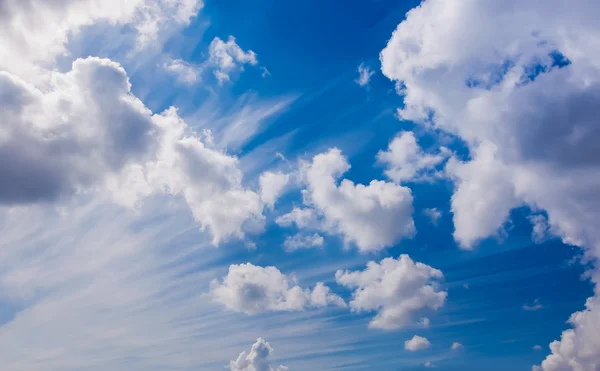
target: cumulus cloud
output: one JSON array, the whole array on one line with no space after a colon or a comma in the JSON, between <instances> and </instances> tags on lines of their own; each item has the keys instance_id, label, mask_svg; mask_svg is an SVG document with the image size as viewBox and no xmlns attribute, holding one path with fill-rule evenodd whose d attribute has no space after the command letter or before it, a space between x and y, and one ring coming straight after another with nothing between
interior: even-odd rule
<instances>
[{"instance_id":1,"label":"cumulus cloud","mask_svg":"<svg viewBox=\"0 0 600 371\"><path fill-rule=\"evenodd\" d=\"M229 371L286 371L289 369L284 366L279 366L275 368L271 365L269 358L273 352L271 345L262 338L258 338L256 342L252 346L250 352L242 351L235 361L230 361L229 366Z\"/></svg>"},{"instance_id":2,"label":"cumulus cloud","mask_svg":"<svg viewBox=\"0 0 600 371\"><path fill-rule=\"evenodd\" d=\"M185 84L192 85L199 81L200 77L200 74L202 70L200 66L197 66L187 62L180 59L169 59L164 65L165 70L175 76L178 82Z\"/></svg>"},{"instance_id":3,"label":"cumulus cloud","mask_svg":"<svg viewBox=\"0 0 600 371\"><path fill-rule=\"evenodd\" d=\"M17 77L6 72L0 72L0 95L4 104L0 107L0 116L5 124L1 130L1 156L12 160L0 164L3 178L0 184L0 203L5 205L56 201L89 191L99 191L120 204L134 206L145 197L159 193L178 195L184 198L201 227L210 231L214 243L232 236L243 237L245 225L261 224L263 206L258 194L242 186L242 174L236 158L211 147L184 122L173 107L160 114L154 114L133 94L125 71L116 63L106 59L88 58L75 61L70 72L52 72L52 89L48 91L39 90Z\"/></svg>"},{"instance_id":4,"label":"cumulus cloud","mask_svg":"<svg viewBox=\"0 0 600 371\"><path fill-rule=\"evenodd\" d=\"M355 81L356 83L362 87L367 86L369 83L372 76L375 72L370 69L371 68L367 66L363 63L361 63L358 68L357 70L359 74L359 76Z\"/></svg>"},{"instance_id":5,"label":"cumulus cloud","mask_svg":"<svg viewBox=\"0 0 600 371\"><path fill-rule=\"evenodd\" d=\"M412 10L394 32L385 49L381 52L382 72L397 83L397 90L404 95L404 105L398 116L459 136L469 146L471 161L450 161L447 170L456 183L452 204L456 240L465 248L471 248L480 240L498 232L506 221L512 208L524 205L547 211L549 228L567 243L585 247L589 256L596 259L600 252L600 233L596 225L600 215L600 162L596 149L600 134L598 122L600 91L600 49L597 42L600 32L595 16L600 10L600 4L593 0L530 2L511 0L498 3L452 0L429 0ZM586 331L578 327L581 321L572 321L576 328L563 333L562 342L554 343L552 353L541 366L545 370L597 368L600 343L585 335ZM579 318L597 317L592 304ZM509 31L501 25L511 24Z\"/></svg>"},{"instance_id":6,"label":"cumulus cloud","mask_svg":"<svg viewBox=\"0 0 600 371\"><path fill-rule=\"evenodd\" d=\"M260 192L260 197L264 204L272 208L279 197L280 197L283 192L289 181L290 176L281 172L274 172L268 171L261 174L259 178Z\"/></svg>"},{"instance_id":7,"label":"cumulus cloud","mask_svg":"<svg viewBox=\"0 0 600 371\"><path fill-rule=\"evenodd\" d=\"M308 208L299 208L295 207L292 211L281 216L276 219L277 224L283 227L288 227L294 225L301 229L316 229L320 228L321 223L319 217L314 209Z\"/></svg>"},{"instance_id":8,"label":"cumulus cloud","mask_svg":"<svg viewBox=\"0 0 600 371\"><path fill-rule=\"evenodd\" d=\"M398 259L386 258L378 262L370 261L364 271L336 271L336 280L340 285L355 289L349 307L354 311L377 311L376 315L370 322L369 327L391 330L401 328L411 323L418 313L427 310L436 310L443 306L447 296L447 292L440 289L438 281L444 278L441 271L419 262L415 262L407 255L401 255Z\"/></svg>"},{"instance_id":9,"label":"cumulus cloud","mask_svg":"<svg viewBox=\"0 0 600 371\"><path fill-rule=\"evenodd\" d=\"M441 218L442 214L437 208L427 208L422 211L423 215L427 216L430 220L433 225L437 225L440 218Z\"/></svg>"},{"instance_id":10,"label":"cumulus cloud","mask_svg":"<svg viewBox=\"0 0 600 371\"><path fill-rule=\"evenodd\" d=\"M414 235L415 229L412 217L413 208L412 203L413 199L410 189L402 186L387 182L374 180L368 185L357 184L344 178L338 186L338 179L351 167L339 149L335 148L314 157L311 163L306 165L305 176L308 187L306 194L307 201L312 205L323 215L326 228L334 233L341 233L347 243L353 243L362 251L376 251L393 245L403 239Z\"/></svg>"},{"instance_id":11,"label":"cumulus cloud","mask_svg":"<svg viewBox=\"0 0 600 371\"><path fill-rule=\"evenodd\" d=\"M209 62L217 68L214 72L215 76L220 83L228 82L230 79L230 73L236 70L243 69L244 64L256 65L258 62L256 54L251 50L245 51L237 44L236 39L231 35L226 42L216 36L209 45Z\"/></svg>"},{"instance_id":12,"label":"cumulus cloud","mask_svg":"<svg viewBox=\"0 0 600 371\"><path fill-rule=\"evenodd\" d=\"M456 351L464 348L462 344L458 342L454 342L451 347L452 350Z\"/></svg>"},{"instance_id":13,"label":"cumulus cloud","mask_svg":"<svg viewBox=\"0 0 600 371\"><path fill-rule=\"evenodd\" d=\"M389 143L387 151L380 151L377 156L378 161L387 167L385 171L386 176L397 183L430 179L436 176L435 168L446 159L448 150L442 148L441 153L436 155L425 153L417 142L413 132L405 131L400 133Z\"/></svg>"},{"instance_id":14,"label":"cumulus cloud","mask_svg":"<svg viewBox=\"0 0 600 371\"><path fill-rule=\"evenodd\" d=\"M538 345L534 345L532 349L536 351L541 351L543 349L542 346Z\"/></svg>"},{"instance_id":15,"label":"cumulus cloud","mask_svg":"<svg viewBox=\"0 0 600 371\"><path fill-rule=\"evenodd\" d=\"M316 233L308 234L299 233L292 236L286 237L284 244L284 248L288 251L292 251L323 246L324 241L323 237Z\"/></svg>"},{"instance_id":16,"label":"cumulus cloud","mask_svg":"<svg viewBox=\"0 0 600 371\"><path fill-rule=\"evenodd\" d=\"M429 348L432 344L426 338L416 335L411 339L404 342L404 349L412 352Z\"/></svg>"},{"instance_id":17,"label":"cumulus cloud","mask_svg":"<svg viewBox=\"0 0 600 371\"><path fill-rule=\"evenodd\" d=\"M290 282L290 278L275 267L264 267L256 266L250 263L236 265L230 265L228 275L221 280L214 280L211 285L211 293L215 301L234 311L253 315L269 311L299 311L311 307L322 307L330 305L339 306L345 306L344 301L338 296L330 292L329 288L321 283L317 283L313 290L304 289Z\"/></svg>"}]
</instances>

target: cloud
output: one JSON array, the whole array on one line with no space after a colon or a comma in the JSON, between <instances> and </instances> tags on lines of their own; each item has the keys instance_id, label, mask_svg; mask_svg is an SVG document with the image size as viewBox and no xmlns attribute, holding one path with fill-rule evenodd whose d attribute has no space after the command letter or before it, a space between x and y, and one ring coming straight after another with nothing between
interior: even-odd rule
<instances>
[{"instance_id":1,"label":"cloud","mask_svg":"<svg viewBox=\"0 0 600 371\"><path fill-rule=\"evenodd\" d=\"M217 68L214 72L215 76L220 83L222 83L230 81L230 73L236 70L242 70L245 64L256 65L258 62L256 54L251 50L245 51L237 44L236 39L230 35L226 43L218 37L215 37L209 45L209 62Z\"/></svg>"},{"instance_id":2,"label":"cloud","mask_svg":"<svg viewBox=\"0 0 600 371\"><path fill-rule=\"evenodd\" d=\"M399 329L408 325L418 313L427 310L436 310L443 306L448 292L440 290L438 281L444 278L442 272L422 263L416 263L407 255L401 255L398 259L386 258L379 263L372 261L368 263L365 270L352 272L340 270L336 272L336 281L343 286L355 289L350 304L350 308L355 311L377 311L376 315L369 324L370 327L390 330Z\"/></svg>"},{"instance_id":3,"label":"cloud","mask_svg":"<svg viewBox=\"0 0 600 371\"><path fill-rule=\"evenodd\" d=\"M532 240L536 243L541 243L547 239L549 233L549 229L548 222L546 218L543 214L529 215L529 219L533 227L532 232Z\"/></svg>"},{"instance_id":4,"label":"cloud","mask_svg":"<svg viewBox=\"0 0 600 371\"><path fill-rule=\"evenodd\" d=\"M139 45L144 46L156 39L160 33L171 25L187 25L203 6L202 0L135 0L124 2L117 0L96 1L92 0L67 1L25 0L23 1L5 1L0 8L0 19L5 26L0 37L0 68L25 78L36 76L40 68L53 64L55 57L68 53L65 47L69 39L86 27L96 23L131 27L134 31Z\"/></svg>"},{"instance_id":5,"label":"cloud","mask_svg":"<svg viewBox=\"0 0 600 371\"><path fill-rule=\"evenodd\" d=\"M295 224L297 228L304 229L319 229L321 224L318 216L315 210L310 208L299 208L295 207L292 211L277 218L276 221L277 224L283 227L287 227L291 226Z\"/></svg>"},{"instance_id":6,"label":"cloud","mask_svg":"<svg viewBox=\"0 0 600 371\"><path fill-rule=\"evenodd\" d=\"M284 243L284 247L287 251L291 252L296 250L313 248L323 246L324 241L323 237L316 233L312 234L302 234L300 233L293 236L289 236L285 239Z\"/></svg>"},{"instance_id":7,"label":"cloud","mask_svg":"<svg viewBox=\"0 0 600 371\"><path fill-rule=\"evenodd\" d=\"M361 63L358 68L357 70L359 74L359 76L355 81L356 83L362 87L367 86L369 83L372 76L375 72L370 69L370 67L364 65L366 64L362 63Z\"/></svg>"},{"instance_id":8,"label":"cloud","mask_svg":"<svg viewBox=\"0 0 600 371\"><path fill-rule=\"evenodd\" d=\"M462 344L458 342L454 342L451 347L451 350L456 351L464 348Z\"/></svg>"},{"instance_id":9,"label":"cloud","mask_svg":"<svg viewBox=\"0 0 600 371\"><path fill-rule=\"evenodd\" d=\"M427 216L430 220L433 225L437 225L439 220L442 215L442 214L438 209L434 208L427 208L422 211L423 215Z\"/></svg>"},{"instance_id":10,"label":"cloud","mask_svg":"<svg viewBox=\"0 0 600 371\"><path fill-rule=\"evenodd\" d=\"M289 278L275 267L264 267L256 266L250 263L236 265L230 265L228 274L220 281L215 279L211 285L211 293L215 301L220 303L230 310L253 315L269 311L299 311L311 307L322 307L330 305L345 306L343 300L338 296L330 292L329 288L318 282L313 290L303 289L297 285L291 286Z\"/></svg>"},{"instance_id":11,"label":"cloud","mask_svg":"<svg viewBox=\"0 0 600 371\"><path fill-rule=\"evenodd\" d=\"M260 194L261 199L264 204L272 208L279 197L280 197L283 192L289 181L290 175L279 172L274 172L268 171L261 174L259 178Z\"/></svg>"},{"instance_id":12,"label":"cloud","mask_svg":"<svg viewBox=\"0 0 600 371\"><path fill-rule=\"evenodd\" d=\"M165 70L172 74L176 77L177 81L184 84L192 85L200 80L200 74L202 71L202 67L194 65L180 59L169 59L164 65Z\"/></svg>"},{"instance_id":13,"label":"cloud","mask_svg":"<svg viewBox=\"0 0 600 371\"><path fill-rule=\"evenodd\" d=\"M348 179L343 179L338 187L338 179L351 167L339 149L333 148L314 157L311 163L305 166L305 177L308 187L305 193L308 203L315 207L324 218L324 222L328 231L342 234L347 243L353 243L362 251L376 251L398 243L401 239L414 236L415 230L412 214L413 210L412 203L413 199L410 189L392 183L375 180L371 181L369 185L356 184Z\"/></svg>"},{"instance_id":14,"label":"cloud","mask_svg":"<svg viewBox=\"0 0 600 371\"><path fill-rule=\"evenodd\" d=\"M538 299L535 299L532 305L523 304L523 310L528 311L537 311L543 308L544 307L540 304Z\"/></svg>"},{"instance_id":15,"label":"cloud","mask_svg":"<svg viewBox=\"0 0 600 371\"><path fill-rule=\"evenodd\" d=\"M426 338L416 335L411 339L404 342L404 349L412 352L429 348L432 344Z\"/></svg>"},{"instance_id":16,"label":"cloud","mask_svg":"<svg viewBox=\"0 0 600 371\"><path fill-rule=\"evenodd\" d=\"M436 176L435 172L435 168L443 162L447 157L448 150L442 147L441 154L436 155L424 153L417 142L413 132L405 131L400 133L389 143L387 151L380 151L377 156L378 161L387 167L385 171L386 176L397 183L413 181L420 181L430 179Z\"/></svg>"},{"instance_id":17,"label":"cloud","mask_svg":"<svg viewBox=\"0 0 600 371\"><path fill-rule=\"evenodd\" d=\"M269 358L273 352L271 345L262 338L258 338L256 342L252 346L250 352L242 351L235 361L230 361L229 370L234 371L286 371L289 369L284 366L272 367Z\"/></svg>"},{"instance_id":18,"label":"cloud","mask_svg":"<svg viewBox=\"0 0 600 371\"><path fill-rule=\"evenodd\" d=\"M3 122L1 155L13 161L0 164L3 177L0 187L0 204L8 205L67 200L74 195L96 191L125 206L133 207L150 195L164 193L183 197L202 229L210 230L215 244L228 237L243 237L245 226L261 224L263 207L258 194L242 186L242 175L236 158L211 147L180 118L175 109L171 108L159 114L154 114L133 94L125 71L116 63L106 59L89 58L75 60L71 71L64 73L52 72L53 89L46 91L39 90L7 72L0 72L0 96L4 97L0 113Z\"/></svg>"},{"instance_id":19,"label":"cloud","mask_svg":"<svg viewBox=\"0 0 600 371\"><path fill-rule=\"evenodd\" d=\"M530 2L511 0L499 3L429 0L409 12L405 20L399 24L381 55L382 73L397 83L397 88L404 96L404 106L397 112L403 120L412 120L460 137L470 150L470 161L450 161L447 170L456 183L452 204L456 239L463 248L472 248L481 240L497 233L507 220L511 209L524 205L547 212L549 229L566 243L585 247L587 255L595 260L600 255L600 233L597 227L600 211L598 192L600 181L600 159L595 154L600 134L597 123L600 108L597 103L600 98L600 50L594 41L600 36L600 28L592 15L600 11L600 4L594 0ZM598 359L589 355L600 354L600 343L585 336L586 330L577 328L563 332L562 343L553 343L552 354L541 364L544 370L597 368ZM579 318L596 317L593 306ZM510 32L504 32L502 25L511 24ZM591 275L598 283L598 274Z\"/></svg>"},{"instance_id":20,"label":"cloud","mask_svg":"<svg viewBox=\"0 0 600 371\"><path fill-rule=\"evenodd\" d=\"M433 362L428 361L426 362L425 362L424 366L427 368L432 368L434 367L432 363Z\"/></svg>"},{"instance_id":21,"label":"cloud","mask_svg":"<svg viewBox=\"0 0 600 371\"><path fill-rule=\"evenodd\" d=\"M538 345L534 345L532 349L536 351L541 351L543 349L542 346Z\"/></svg>"}]
</instances>

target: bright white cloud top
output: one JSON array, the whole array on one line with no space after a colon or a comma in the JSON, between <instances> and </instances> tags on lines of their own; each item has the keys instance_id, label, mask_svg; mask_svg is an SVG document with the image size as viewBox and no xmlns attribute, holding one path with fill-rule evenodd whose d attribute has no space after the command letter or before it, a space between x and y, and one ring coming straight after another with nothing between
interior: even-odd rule
<instances>
[{"instance_id":1,"label":"bright white cloud top","mask_svg":"<svg viewBox=\"0 0 600 371\"><path fill-rule=\"evenodd\" d=\"M417 335L414 336L414 337L409 340L405 341L404 345L404 349L413 352L426 349L430 347L432 345L431 344L428 339Z\"/></svg>"}]
</instances>

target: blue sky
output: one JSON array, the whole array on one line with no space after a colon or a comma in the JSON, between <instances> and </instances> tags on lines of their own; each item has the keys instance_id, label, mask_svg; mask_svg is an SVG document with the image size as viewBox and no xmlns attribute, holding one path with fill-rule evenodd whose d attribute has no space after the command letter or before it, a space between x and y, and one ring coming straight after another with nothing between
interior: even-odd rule
<instances>
[{"instance_id":1,"label":"blue sky","mask_svg":"<svg viewBox=\"0 0 600 371\"><path fill-rule=\"evenodd\" d=\"M590 42L600 31L592 18L600 9L593 1L581 0L569 7L556 0L543 4L469 2L364 0L343 2L253 0L136 0L125 6L114 0L69 0L55 6L32 0L28 4L10 1L0 15L13 21L0 43L0 112L4 182L0 181L0 358L7 370L204 370L261 371L304 370L499 370L580 371L600 368L600 348L592 329L598 318L596 260L600 250L598 230L600 170L596 145L600 50ZM499 31L507 21L514 25L508 32ZM420 336L427 345L410 346ZM306 212L304 224L294 212ZM361 84L359 70L368 72Z\"/></svg>"}]
</instances>

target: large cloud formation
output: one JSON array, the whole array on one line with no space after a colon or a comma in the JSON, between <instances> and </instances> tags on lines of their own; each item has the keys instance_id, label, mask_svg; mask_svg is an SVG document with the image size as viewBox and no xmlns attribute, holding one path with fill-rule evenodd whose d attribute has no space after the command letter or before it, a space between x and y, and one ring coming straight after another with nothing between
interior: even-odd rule
<instances>
[{"instance_id":1,"label":"large cloud formation","mask_svg":"<svg viewBox=\"0 0 600 371\"><path fill-rule=\"evenodd\" d=\"M88 58L75 61L71 71L66 73L52 72L50 91L40 90L8 72L0 72L1 119L4 124L0 130L0 170L3 175L0 181L0 204L9 205L13 204L52 201L93 190L100 190L119 203L134 206L141 198L158 193L181 195L187 202L194 216L202 228L211 231L214 243L231 236L242 237L245 224L261 224L263 205L258 194L242 186L242 175L236 158L211 147L190 129L173 108L155 115L133 94L125 71L116 63L106 59Z\"/></svg>"},{"instance_id":2,"label":"large cloud formation","mask_svg":"<svg viewBox=\"0 0 600 371\"><path fill-rule=\"evenodd\" d=\"M404 107L398 111L401 118L416 121L456 135L464 140L471 152L471 160L464 162L455 159L448 162L447 171L457 185L452 200L456 239L463 248L471 248L480 240L498 232L506 221L512 208L523 205L546 210L550 229L568 243L586 247L589 256L596 257L600 252L600 236L597 225L600 215L600 159L598 155L600 99L600 31L597 21L600 3L592 0L560 1L517 1L488 2L471 0L428 0L408 13L406 20L399 24L381 55L382 72L397 83L398 91L404 95ZM540 366L545 370L593 370L600 362L600 343L589 336L582 324L597 321L600 314L588 302L588 310L575 315L574 329L564 333L562 342L552 344L553 354Z\"/></svg>"},{"instance_id":3,"label":"large cloud formation","mask_svg":"<svg viewBox=\"0 0 600 371\"><path fill-rule=\"evenodd\" d=\"M380 262L370 261L364 271L336 271L336 281L340 284L354 289L350 306L353 311L377 311L376 315L369 324L370 327L390 330L402 328L410 324L419 312L426 310L436 310L444 305L448 292L440 290L439 281L444 277L441 271L419 262L415 262L407 255L401 255L398 259L386 258Z\"/></svg>"}]
</instances>

